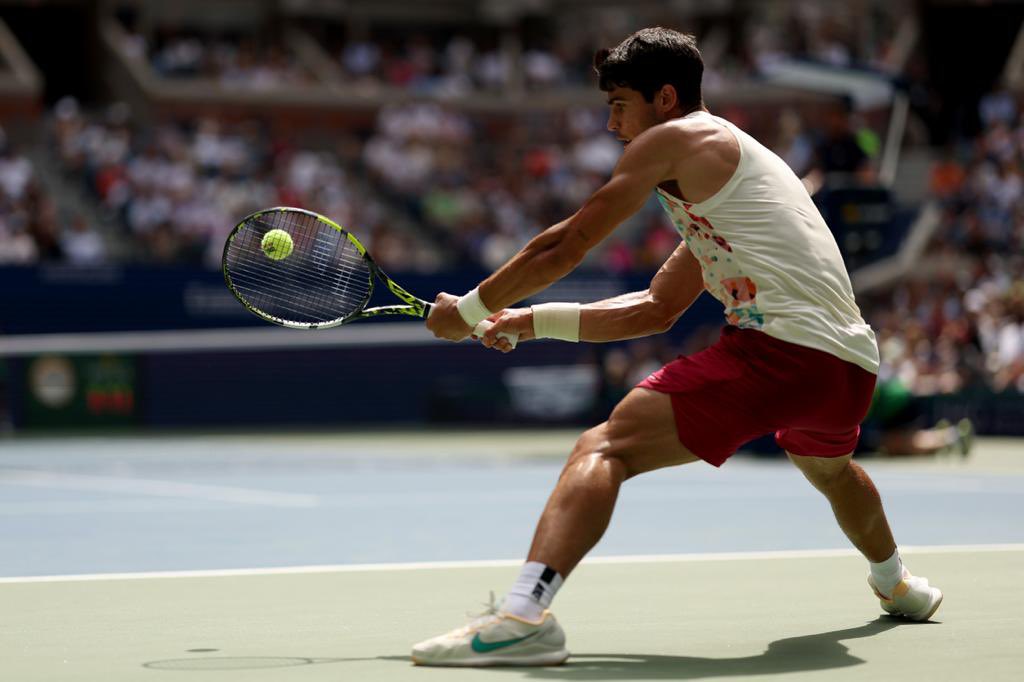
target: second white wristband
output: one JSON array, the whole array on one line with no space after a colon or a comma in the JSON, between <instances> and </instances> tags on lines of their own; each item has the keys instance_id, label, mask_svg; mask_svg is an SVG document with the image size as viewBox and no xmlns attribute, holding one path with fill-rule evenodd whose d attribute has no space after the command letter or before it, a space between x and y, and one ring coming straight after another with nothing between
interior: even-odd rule
<instances>
[{"instance_id":1,"label":"second white wristband","mask_svg":"<svg viewBox=\"0 0 1024 682\"><path fill-rule=\"evenodd\" d=\"M581 303L546 303L532 306L534 333L536 338L550 338L573 342L579 342Z\"/></svg>"},{"instance_id":2,"label":"second white wristband","mask_svg":"<svg viewBox=\"0 0 1024 682\"><path fill-rule=\"evenodd\" d=\"M460 298L457 303L457 308L464 321L472 328L491 315L492 313L483 303L479 293L479 287L472 290Z\"/></svg>"}]
</instances>

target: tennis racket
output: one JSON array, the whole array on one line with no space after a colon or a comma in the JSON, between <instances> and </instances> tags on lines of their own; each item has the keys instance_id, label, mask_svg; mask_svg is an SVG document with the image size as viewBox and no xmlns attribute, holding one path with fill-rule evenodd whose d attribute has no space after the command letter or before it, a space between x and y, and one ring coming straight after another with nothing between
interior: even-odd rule
<instances>
[{"instance_id":1,"label":"tennis racket","mask_svg":"<svg viewBox=\"0 0 1024 682\"><path fill-rule=\"evenodd\" d=\"M301 329L318 329L334 327L361 319L384 315L406 315L419 318L428 318L433 308L431 304L409 293L385 274L354 235L326 217L303 209L288 207L276 207L252 213L241 220L227 238L222 257L222 268L227 287L247 309L264 320L287 327ZM274 259L264 251L264 238L271 230L283 230L288 236L272 235L276 243L291 241L290 254ZM381 281L403 304L367 308L377 280ZM485 319L472 332L479 337L493 324ZM502 333L514 348L518 335Z\"/></svg>"}]
</instances>

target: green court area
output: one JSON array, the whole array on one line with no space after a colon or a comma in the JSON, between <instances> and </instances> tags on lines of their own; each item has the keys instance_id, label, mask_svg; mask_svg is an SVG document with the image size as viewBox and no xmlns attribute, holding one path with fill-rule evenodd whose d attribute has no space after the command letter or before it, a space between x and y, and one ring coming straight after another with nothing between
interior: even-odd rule
<instances>
[{"instance_id":1,"label":"green court area","mask_svg":"<svg viewBox=\"0 0 1024 682\"><path fill-rule=\"evenodd\" d=\"M625 558L584 562L559 595L556 612L567 632L572 658L559 668L458 670L415 668L408 659L410 644L461 624L490 591L505 589L518 570L511 562L439 566L411 565L292 569L201 575L12 579L0 582L0 679L11 682L234 681L563 680L796 679L815 680L1018 680L1024 663L1024 597L1019 586L1024 570L1024 545L904 550L907 566L945 590L945 601L932 622L920 624L884 617L865 583L865 563L851 552L801 552Z\"/></svg>"}]
</instances>

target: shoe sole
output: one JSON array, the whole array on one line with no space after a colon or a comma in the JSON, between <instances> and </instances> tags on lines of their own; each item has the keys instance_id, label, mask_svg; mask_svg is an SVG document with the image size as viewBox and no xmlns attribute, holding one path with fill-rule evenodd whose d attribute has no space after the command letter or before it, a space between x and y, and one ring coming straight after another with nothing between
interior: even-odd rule
<instances>
[{"instance_id":1,"label":"shoe sole","mask_svg":"<svg viewBox=\"0 0 1024 682\"><path fill-rule=\"evenodd\" d=\"M441 662L432 662L412 656L412 661L414 665L429 667L489 667L506 666L510 667L521 666L525 667L552 666L561 665L568 659L570 654L567 649L528 656L481 656L476 658Z\"/></svg>"}]
</instances>

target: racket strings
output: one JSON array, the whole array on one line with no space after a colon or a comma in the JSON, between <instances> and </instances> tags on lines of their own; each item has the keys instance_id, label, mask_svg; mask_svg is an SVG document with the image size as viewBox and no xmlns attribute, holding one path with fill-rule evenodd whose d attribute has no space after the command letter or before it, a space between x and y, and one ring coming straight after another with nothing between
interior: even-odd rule
<instances>
[{"instance_id":1,"label":"racket strings","mask_svg":"<svg viewBox=\"0 0 1024 682\"><path fill-rule=\"evenodd\" d=\"M342 319L360 310L368 300L372 287L372 272L365 258L344 233L310 215L298 212L274 211L251 218L238 230L225 255L225 266L232 283L241 297L252 307L264 314L277 319L304 324L322 324ZM263 253L261 243L264 235L272 229L284 229L293 239L293 250L289 256L280 260L272 260Z\"/></svg>"},{"instance_id":2,"label":"racket strings","mask_svg":"<svg viewBox=\"0 0 1024 682\"><path fill-rule=\"evenodd\" d=\"M356 311L369 292L369 270L358 251L342 234L314 219L304 224L298 225L286 220L273 221L269 224L260 220L267 229L274 229L283 224L288 224L294 231L295 250L285 263L271 260L266 280L272 287L261 291L260 303L267 308L283 308L308 316L293 320L304 323L332 321ZM273 265L286 265L276 270ZM302 260L294 255L305 256ZM273 310L264 310L273 315Z\"/></svg>"},{"instance_id":3,"label":"racket strings","mask_svg":"<svg viewBox=\"0 0 1024 682\"><path fill-rule=\"evenodd\" d=\"M276 269L267 269L259 260L254 267L247 258L239 261L236 265L237 270L246 272L255 277L260 277L297 297L309 297L308 289L298 288L296 278L280 275ZM364 274L359 271L363 269L361 256L356 252L358 260L354 261L345 253L333 266L328 258L312 258L318 267L337 269L338 277L344 276L346 288L358 293L368 291L368 283L361 291L359 275ZM332 293L339 290L338 282L334 282ZM265 295L270 292L266 291L260 295Z\"/></svg>"}]
</instances>

